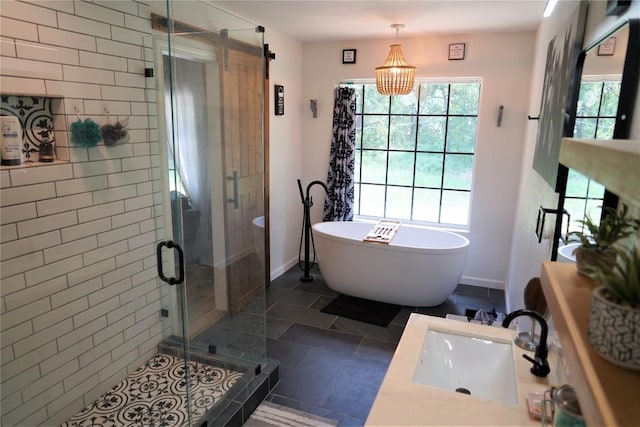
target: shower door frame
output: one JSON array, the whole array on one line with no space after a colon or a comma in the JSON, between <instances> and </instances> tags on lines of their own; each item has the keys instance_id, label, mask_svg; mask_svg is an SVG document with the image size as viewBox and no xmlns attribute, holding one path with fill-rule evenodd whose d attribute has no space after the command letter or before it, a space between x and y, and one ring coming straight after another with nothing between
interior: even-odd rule
<instances>
[{"instance_id":1,"label":"shower door frame","mask_svg":"<svg viewBox=\"0 0 640 427\"><path fill-rule=\"evenodd\" d=\"M224 303L230 306L234 300L229 295L234 291L228 287L234 276L230 276L229 261L225 257L246 256L245 239L235 243L232 236L228 235L229 216L238 216L238 212L233 212L229 206L227 196L233 187L223 174L225 170L224 166L228 161L225 144L231 140L238 142L231 138L227 139L225 133L225 114L228 110L231 115L237 114L233 108L227 109L227 99L223 95L226 88L223 73L226 58L229 50L236 48L240 51L247 49L254 57L251 81L251 85L256 87L257 96L251 99L251 111L248 115L238 114L242 118L256 120L256 106L259 115L254 126L256 130L252 135L256 138L253 144L265 156L265 117L268 110L265 103L268 93L264 85L264 66L262 53L263 47L259 39L247 37L248 43L229 38L226 30L215 32L200 29L151 13L152 28L156 31L150 37L152 43L146 45L150 54L146 62L155 64L157 87L148 87L150 93L157 92L158 140L158 155L160 163L158 167L158 178L161 182L161 188L153 190L162 192L160 199L161 206L157 206L163 213L164 235L157 237L161 240L172 235L182 244L184 239L183 214L180 207L173 211L171 202L168 170L169 162L169 144L177 144L177 129L185 112L173 107L177 104L166 105L165 89L175 92L176 84L180 82L180 76L173 73L169 88L164 88L165 84L163 70L164 64L163 55L171 57L177 56L204 63L207 69L203 75L215 74L217 80L211 82L205 77L207 91L215 92L211 97L213 105L207 96L204 101L198 100L195 104L202 103L207 110L208 128L216 127L218 133L212 137L208 131L206 139L198 135L196 139L205 139L210 148L214 137L219 139L216 158L211 147L208 159L217 158L220 168L208 167L204 169L209 181L213 181L211 187L211 193L217 192L220 205L214 208L216 196L211 199L212 211L208 220L211 230L205 230L214 245L213 257L214 271L221 273L215 276L215 306ZM185 364L185 371L188 394L192 395L190 384L190 359L199 360L208 350L200 345L202 341L195 343L190 335L188 320L189 307L186 303L187 291L186 284L190 280L187 273L186 283L176 286L162 285L165 302L169 309L170 323L165 325L165 339L171 334L181 341L178 345L182 347L182 354ZM204 355L207 360L221 362L231 368L245 372L242 382L251 380L252 375L258 375L261 365L266 368L266 327L263 306L262 311L262 326L252 328L251 332L262 330L256 334L256 341L247 342L247 358L244 354L236 360L231 360L233 355L220 352L220 347L226 346L226 341L219 341L215 338L209 342L208 353L216 353L216 342L220 342L217 355ZM261 187L252 184L252 197L259 209L265 210L266 204L265 187L267 168L263 157L253 163L260 162ZM165 250L164 260L158 260L169 271L175 271L173 254ZM248 282L249 285L262 286L262 296L257 303L264 303L265 282L260 274L261 282ZM233 76L236 87L245 89L236 76ZM238 31L253 31L255 27L239 27ZM166 111L178 115L167 120ZM179 168L175 167L176 179L179 179ZM236 227L246 227L246 223L236 223ZM237 343L233 341L229 347L232 351ZM175 70L174 61L170 59L171 69ZM173 223L177 219L179 223L174 231ZM220 269L215 267L217 260L222 264ZM168 1L167 15L172 15L169 5ZM253 176L249 179L257 181L258 176ZM192 415L189 410L190 422L197 422L191 419ZM245 187L241 180L239 188ZM236 250L229 250L235 244ZM215 233L222 235L214 238ZM243 218L249 214L243 213ZM218 122L217 126L211 123ZM234 393L241 389L236 388Z\"/></svg>"},{"instance_id":2,"label":"shower door frame","mask_svg":"<svg viewBox=\"0 0 640 427\"><path fill-rule=\"evenodd\" d=\"M268 268L262 268L255 257L251 230L253 217L257 215L265 215L267 193L265 188L267 168L265 149L265 125L268 109L265 104L267 96L265 73L265 46L263 42L263 28L258 26L241 27L229 30L221 29L217 32L205 30L152 13L152 28L167 36L169 47L178 44L177 39L181 40L180 45L187 44L200 50L212 48L213 55L219 58L219 100L214 100L215 114L220 114L222 161L225 167L212 179L219 179L223 186L224 214L217 217L217 223L224 222L225 251L218 251L216 257L219 267L227 269L228 315L241 314L245 307L252 312L258 307L247 305L257 298L264 304L264 293L268 282ZM262 351L247 342L252 351L246 355L263 354L259 357L261 365L266 359L266 319L263 319L262 334L256 334L255 324L250 330L250 335L262 340ZM229 348L232 355L237 351L233 349L244 340L240 337L231 340L221 339L222 348ZM238 38L230 38L228 33L240 31ZM237 180L233 180L232 171L237 171ZM201 338L212 339L211 335L207 333ZM258 39L250 35L259 32ZM217 346L209 341L209 348ZM249 356L248 360L259 360Z\"/></svg>"}]
</instances>

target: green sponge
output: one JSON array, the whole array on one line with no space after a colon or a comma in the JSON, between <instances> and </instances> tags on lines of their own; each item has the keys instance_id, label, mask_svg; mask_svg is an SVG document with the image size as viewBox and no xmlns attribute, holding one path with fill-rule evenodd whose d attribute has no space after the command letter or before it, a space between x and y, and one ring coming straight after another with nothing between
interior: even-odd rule
<instances>
[{"instance_id":1,"label":"green sponge","mask_svg":"<svg viewBox=\"0 0 640 427\"><path fill-rule=\"evenodd\" d=\"M71 141L76 144L87 147L94 147L102 138L101 131L99 125L89 118L87 118L83 121L79 119L71 124L70 128L71 132Z\"/></svg>"}]
</instances>

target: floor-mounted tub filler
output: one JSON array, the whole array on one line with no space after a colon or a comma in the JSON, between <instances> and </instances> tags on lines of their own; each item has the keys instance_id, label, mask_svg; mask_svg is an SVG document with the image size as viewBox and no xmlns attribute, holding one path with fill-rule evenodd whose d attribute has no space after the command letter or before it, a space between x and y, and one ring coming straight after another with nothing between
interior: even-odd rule
<instances>
[{"instance_id":1,"label":"floor-mounted tub filler","mask_svg":"<svg viewBox=\"0 0 640 427\"><path fill-rule=\"evenodd\" d=\"M419 227L402 224L393 238L388 244L364 242L364 238L371 230L374 224L362 222L324 222L313 224L314 238L320 269L328 286L341 293L362 298L383 302L416 307L426 307L440 305L453 293L459 282L466 260L470 240L458 234L438 229Z\"/></svg>"}]
</instances>

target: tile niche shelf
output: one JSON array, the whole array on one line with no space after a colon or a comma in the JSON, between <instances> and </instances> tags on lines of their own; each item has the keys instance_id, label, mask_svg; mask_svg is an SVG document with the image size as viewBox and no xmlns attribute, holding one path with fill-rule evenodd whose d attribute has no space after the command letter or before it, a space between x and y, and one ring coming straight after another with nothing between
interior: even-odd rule
<instances>
[{"instance_id":1,"label":"tile niche shelf","mask_svg":"<svg viewBox=\"0 0 640 427\"><path fill-rule=\"evenodd\" d=\"M548 261L542 264L541 284L563 347L563 353L569 367L568 378L576 390L587 425L604 425L611 426L638 425L640 418L637 395L640 385L640 372L622 368L607 361L597 354L590 344L587 336L592 290L598 285L594 281L578 274L575 265ZM599 182L626 202L640 206L640 140L591 140L562 138L559 162Z\"/></svg>"},{"instance_id":2,"label":"tile niche shelf","mask_svg":"<svg viewBox=\"0 0 640 427\"><path fill-rule=\"evenodd\" d=\"M0 94L0 115L18 117L23 133L23 155L22 164L13 166L0 165L0 171L65 164L69 164L69 148L66 139L66 118L64 102L64 98L56 95L46 94L4 93ZM44 130L48 131L55 145L55 151L56 159L52 162L39 162L39 150L40 138L38 134Z\"/></svg>"},{"instance_id":3,"label":"tile niche shelf","mask_svg":"<svg viewBox=\"0 0 640 427\"><path fill-rule=\"evenodd\" d=\"M41 162L37 161L29 162L25 162L19 165L11 166L4 165L0 165L0 171L9 171L18 169L22 169L36 167L44 167L48 166L55 165L69 164L71 162L64 160L57 160L57 159L52 162Z\"/></svg>"}]
</instances>

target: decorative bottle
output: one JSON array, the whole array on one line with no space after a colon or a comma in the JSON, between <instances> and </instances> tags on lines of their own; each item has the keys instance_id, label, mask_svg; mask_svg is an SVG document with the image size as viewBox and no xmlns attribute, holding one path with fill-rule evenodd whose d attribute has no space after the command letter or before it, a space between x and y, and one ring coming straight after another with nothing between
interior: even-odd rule
<instances>
[{"instance_id":1,"label":"decorative bottle","mask_svg":"<svg viewBox=\"0 0 640 427\"><path fill-rule=\"evenodd\" d=\"M53 144L50 140L48 134L43 135L39 150L39 162L54 162L54 149Z\"/></svg>"}]
</instances>

